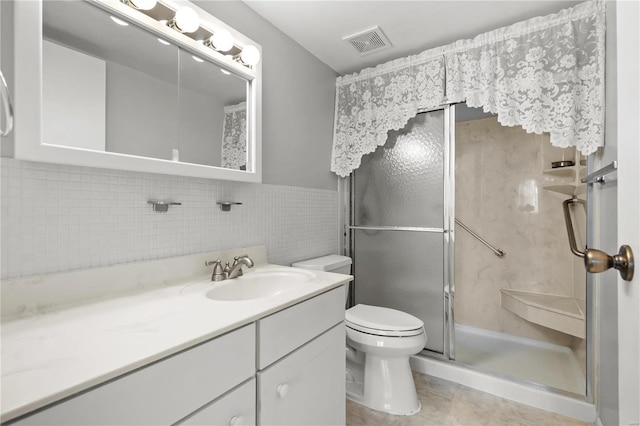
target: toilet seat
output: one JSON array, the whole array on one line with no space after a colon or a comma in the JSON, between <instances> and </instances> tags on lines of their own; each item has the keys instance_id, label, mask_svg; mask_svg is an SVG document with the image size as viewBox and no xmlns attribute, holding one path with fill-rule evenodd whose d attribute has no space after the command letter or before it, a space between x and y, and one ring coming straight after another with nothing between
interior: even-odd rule
<instances>
[{"instance_id":1,"label":"toilet seat","mask_svg":"<svg viewBox=\"0 0 640 426\"><path fill-rule=\"evenodd\" d=\"M404 312L392 309L382 307L359 304L346 311L345 316L346 326L354 330L369 334L393 337L400 337L415 336L424 333L423 322L417 318Z\"/></svg>"}]
</instances>

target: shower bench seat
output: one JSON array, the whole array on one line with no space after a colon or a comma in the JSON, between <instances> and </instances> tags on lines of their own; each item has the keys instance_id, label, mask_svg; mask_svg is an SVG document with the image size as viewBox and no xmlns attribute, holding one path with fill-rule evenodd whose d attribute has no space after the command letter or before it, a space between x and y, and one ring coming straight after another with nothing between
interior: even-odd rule
<instances>
[{"instance_id":1,"label":"shower bench seat","mask_svg":"<svg viewBox=\"0 0 640 426\"><path fill-rule=\"evenodd\" d=\"M500 303L502 307L530 322L544 326L579 338L584 339L586 334L585 325L585 306L584 301L568 296L535 292L502 288L500 292Z\"/></svg>"}]
</instances>

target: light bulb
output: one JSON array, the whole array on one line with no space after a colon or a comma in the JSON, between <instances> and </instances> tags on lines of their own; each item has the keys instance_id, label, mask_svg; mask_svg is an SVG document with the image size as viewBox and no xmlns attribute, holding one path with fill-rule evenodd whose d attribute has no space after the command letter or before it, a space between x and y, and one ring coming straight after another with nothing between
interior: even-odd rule
<instances>
[{"instance_id":1,"label":"light bulb","mask_svg":"<svg viewBox=\"0 0 640 426\"><path fill-rule=\"evenodd\" d=\"M230 32L224 29L219 29L221 30L216 30L209 40L210 45L216 50L223 52L229 51L233 46L234 41L232 36Z\"/></svg>"},{"instance_id":2,"label":"light bulb","mask_svg":"<svg viewBox=\"0 0 640 426\"><path fill-rule=\"evenodd\" d=\"M144 10L149 10L153 9L156 5L157 4L157 0L128 0L129 4L135 8L137 9Z\"/></svg>"},{"instance_id":3,"label":"light bulb","mask_svg":"<svg viewBox=\"0 0 640 426\"><path fill-rule=\"evenodd\" d=\"M260 59L260 53L258 49L254 46L248 45L241 51L240 58L243 63L250 66L256 65Z\"/></svg>"},{"instance_id":4,"label":"light bulb","mask_svg":"<svg viewBox=\"0 0 640 426\"><path fill-rule=\"evenodd\" d=\"M186 33L191 33L197 31L199 27L199 18L196 12L192 9L188 7L181 7L177 9L174 20L176 26L179 31Z\"/></svg>"}]
</instances>

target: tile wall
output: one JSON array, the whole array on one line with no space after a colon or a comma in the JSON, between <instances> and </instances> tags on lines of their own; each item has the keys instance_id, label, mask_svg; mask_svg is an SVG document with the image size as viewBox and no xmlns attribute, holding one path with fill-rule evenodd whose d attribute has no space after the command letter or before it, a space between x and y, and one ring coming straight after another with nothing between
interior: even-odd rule
<instances>
[{"instance_id":1,"label":"tile wall","mask_svg":"<svg viewBox=\"0 0 640 426\"><path fill-rule=\"evenodd\" d=\"M269 263L289 264L293 261L338 252L338 191L263 184L248 184L183 177L29 162L2 157L0 164L1 176L1 278L10 278L96 267L262 244L266 245ZM183 203L169 209L168 213L153 213L149 199L170 200ZM217 200L230 200L244 203L223 213L216 204Z\"/></svg>"}]
</instances>

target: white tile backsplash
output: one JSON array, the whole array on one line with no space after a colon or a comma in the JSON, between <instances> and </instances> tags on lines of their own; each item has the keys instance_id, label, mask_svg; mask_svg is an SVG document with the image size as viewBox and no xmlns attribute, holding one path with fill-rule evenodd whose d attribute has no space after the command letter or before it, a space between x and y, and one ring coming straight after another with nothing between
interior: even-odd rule
<instances>
[{"instance_id":1,"label":"white tile backsplash","mask_svg":"<svg viewBox=\"0 0 640 426\"><path fill-rule=\"evenodd\" d=\"M173 176L29 162L2 157L0 164L1 176L1 278L10 278L96 267L256 245L266 245L269 263L284 264L311 257L338 252L337 191L264 184L250 184ZM172 206L167 213L153 213L149 199L180 201L182 206ZM222 212L216 204L219 200L243 202L241 206L233 206L230 212Z\"/></svg>"}]
</instances>

